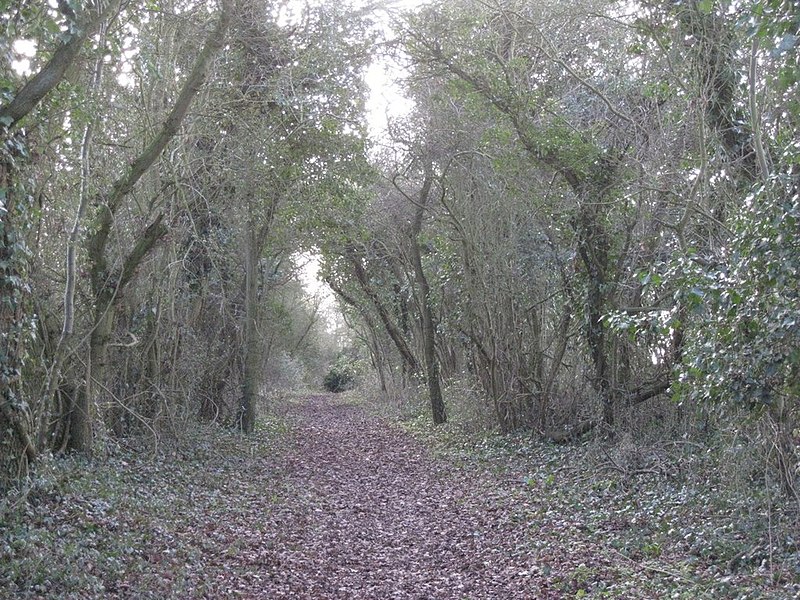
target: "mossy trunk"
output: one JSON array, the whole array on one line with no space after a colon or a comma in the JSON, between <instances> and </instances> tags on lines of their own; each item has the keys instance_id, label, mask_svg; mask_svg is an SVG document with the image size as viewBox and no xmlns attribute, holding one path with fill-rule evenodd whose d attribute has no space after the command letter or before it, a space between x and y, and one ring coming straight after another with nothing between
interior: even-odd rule
<instances>
[{"instance_id":1,"label":"mossy trunk","mask_svg":"<svg viewBox=\"0 0 800 600\"><path fill-rule=\"evenodd\" d=\"M433 183L432 165L429 160L425 167L425 176L416 205L414 220L412 224L412 237L410 251L410 255L413 268L421 317L421 323L426 384L428 390L433 422L438 425L446 422L447 417L442 393L438 361L435 348L436 338L436 331L431 304L430 286L423 267L420 243L419 239L422 229L425 213Z\"/></svg>"},{"instance_id":2,"label":"mossy trunk","mask_svg":"<svg viewBox=\"0 0 800 600\"><path fill-rule=\"evenodd\" d=\"M90 348L84 381L74 399L74 403L69 413L69 435L66 447L67 451L79 453L91 457L93 449L93 427L94 417L104 397L108 356L108 346L115 321L113 299L111 292L107 292L97 304L93 328L90 338Z\"/></svg>"}]
</instances>

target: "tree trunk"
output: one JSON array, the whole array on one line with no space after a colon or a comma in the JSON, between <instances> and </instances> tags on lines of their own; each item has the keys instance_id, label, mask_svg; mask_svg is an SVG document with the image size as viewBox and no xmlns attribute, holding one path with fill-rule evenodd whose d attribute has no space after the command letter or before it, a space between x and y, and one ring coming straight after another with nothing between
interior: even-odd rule
<instances>
[{"instance_id":1,"label":"tree trunk","mask_svg":"<svg viewBox=\"0 0 800 600\"><path fill-rule=\"evenodd\" d=\"M608 345L606 327L603 319L606 309L609 241L601 223L600 205L601 193L596 197L586 194L582 194L577 223L579 242L578 251L587 272L587 285L586 308L587 324L586 336L594 371L593 382L603 405L603 422L612 428L615 420L611 370L608 358Z\"/></svg>"},{"instance_id":2,"label":"tree trunk","mask_svg":"<svg viewBox=\"0 0 800 600\"><path fill-rule=\"evenodd\" d=\"M21 238L19 231L15 228L16 214L12 177L13 165L2 158L0 160L0 188L6 192L0 204L4 211L3 219L0 223L0 435L0 491L27 473L27 464L36 460L36 451L29 434L30 422L30 411L18 396L22 364L24 316L21 299L23 291L19 283L21 274L18 269ZM6 435L7 430L11 432L11 436Z\"/></svg>"},{"instance_id":3,"label":"tree trunk","mask_svg":"<svg viewBox=\"0 0 800 600\"><path fill-rule=\"evenodd\" d=\"M38 420L39 424L38 444L41 449L51 440L46 440L47 430L46 424L50 416L50 407L61 381L61 373L64 363L71 352L74 338L74 325L77 270L77 262L76 258L81 228L89 202L89 184L91 173L91 155L92 141L95 125L95 119L86 124L82 138L80 156L80 183L78 191L78 208L67 241L65 264L65 282L62 330L54 351L52 361L44 387L44 393L39 410ZM96 61L89 94L94 94L102 82L104 62L102 58ZM99 35L102 39L105 35L106 26L102 26Z\"/></svg>"},{"instance_id":4,"label":"tree trunk","mask_svg":"<svg viewBox=\"0 0 800 600\"><path fill-rule=\"evenodd\" d=\"M333 278L327 278L325 281L334 293L345 303L358 311L363 319L369 334L368 348L372 356L372 360L378 372L381 386L381 391L387 391L388 389L386 378L386 359L383 354L378 334L380 330L368 310L342 288L334 282ZM391 375L391 369L389 371Z\"/></svg>"},{"instance_id":5,"label":"tree trunk","mask_svg":"<svg viewBox=\"0 0 800 600\"><path fill-rule=\"evenodd\" d=\"M69 436L66 447L67 451L79 453L91 457L93 446L93 417L97 410L98 399L106 381L108 346L111 336L115 319L113 313L115 309L113 298L109 295L97 303L95 310L94 325L89 342L90 349L84 382L76 394L74 404L69 412Z\"/></svg>"},{"instance_id":6,"label":"tree trunk","mask_svg":"<svg viewBox=\"0 0 800 600\"><path fill-rule=\"evenodd\" d=\"M0 127L10 129L34 109L39 102L56 87L60 84L69 68L77 57L85 41L93 35L97 29L107 18L118 10L120 2L116 1L108 3L104 9L98 11L98 2L93 3L82 12L86 14L100 14L93 20L79 23L72 23L69 35L64 37L65 41L54 52L43 68L27 82L25 86L17 93L11 102L0 108Z\"/></svg>"},{"instance_id":7,"label":"tree trunk","mask_svg":"<svg viewBox=\"0 0 800 600\"><path fill-rule=\"evenodd\" d=\"M199 389L203 390L198 413L198 417L201 421L214 422L221 417L221 409L223 405L223 395L231 372L230 365L233 353L232 351L224 366L218 370L212 370L203 375Z\"/></svg>"},{"instance_id":8,"label":"tree trunk","mask_svg":"<svg viewBox=\"0 0 800 600\"><path fill-rule=\"evenodd\" d=\"M424 215L433 183L432 166L428 160L425 169L425 177L418 197L412 229L411 256L415 279L418 290L418 299L420 307L422 325L423 351L425 366L426 381L434 424L442 424L446 422L446 412L441 389L439 370L435 347L435 327L431 307L429 283L423 269L419 239L423 223Z\"/></svg>"},{"instance_id":9,"label":"tree trunk","mask_svg":"<svg viewBox=\"0 0 800 600\"><path fill-rule=\"evenodd\" d=\"M548 412L553 388L563 363L567 348L569 336L569 330L572 319L572 315L570 307L565 305L556 330L556 348L546 377L542 386L539 405L539 426L542 431L546 428Z\"/></svg>"},{"instance_id":10,"label":"tree trunk","mask_svg":"<svg viewBox=\"0 0 800 600\"><path fill-rule=\"evenodd\" d=\"M244 433L252 433L255 427L257 407L256 406L261 384L261 351L259 330L258 307L259 267L260 245L256 239L256 235L251 228L248 232L248 238L245 259L245 304L244 327L244 368L242 388L242 394L237 421L239 429Z\"/></svg>"}]
</instances>

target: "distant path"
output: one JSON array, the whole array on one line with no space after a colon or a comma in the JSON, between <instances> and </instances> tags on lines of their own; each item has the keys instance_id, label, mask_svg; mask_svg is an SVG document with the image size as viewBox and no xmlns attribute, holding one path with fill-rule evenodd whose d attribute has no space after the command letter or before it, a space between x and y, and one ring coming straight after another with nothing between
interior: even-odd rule
<instances>
[{"instance_id":1,"label":"distant path","mask_svg":"<svg viewBox=\"0 0 800 600\"><path fill-rule=\"evenodd\" d=\"M271 598L346 599L498 599L563 597L540 587L544 580L535 576L541 566L524 545L528 523L516 522L514 501L490 475L466 473L432 457L427 450L405 433L332 396L316 396L294 406L289 415L295 426L294 447L286 454L285 472L288 496L262 526L272 559L259 579L263 585L258 597Z\"/></svg>"}]
</instances>

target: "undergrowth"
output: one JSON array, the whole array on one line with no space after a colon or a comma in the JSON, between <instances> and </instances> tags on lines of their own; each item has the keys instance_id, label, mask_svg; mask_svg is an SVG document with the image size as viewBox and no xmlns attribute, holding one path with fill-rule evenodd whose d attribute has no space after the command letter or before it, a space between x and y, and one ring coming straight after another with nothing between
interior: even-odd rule
<instances>
[{"instance_id":1,"label":"undergrowth","mask_svg":"<svg viewBox=\"0 0 800 600\"><path fill-rule=\"evenodd\" d=\"M515 488L534 547L541 539L553 540L541 532L552 529L562 545L579 547L588 542L598 545L609 560L629 565L628 573L601 573L589 562L561 582L564 597L622 598L642 596L656 598L776 598L800 598L800 519L796 505L782 495L778 482L769 480L763 465L754 464L745 447L734 447L721 437L702 444L687 440L651 440L645 445L625 433L614 441L591 439L565 446L544 442L529 433L503 435L489 429L477 430L456 421L434 429L426 413L418 411L415 416L407 416L397 422L444 461L491 471ZM748 473L736 472L748 466Z\"/></svg>"},{"instance_id":2,"label":"undergrowth","mask_svg":"<svg viewBox=\"0 0 800 600\"><path fill-rule=\"evenodd\" d=\"M79 458L44 459L25 486L0 500L0 598L144 598L189 597L199 588L207 561L207 536L224 521L230 526L231 541L258 522L258 515L241 514L251 497L263 498L262 506L278 500L282 492L270 475L271 459L278 454L287 425L278 419L266 419L255 434L249 438L214 426L198 427L185 433L181 441L155 455L120 450L112 457L91 463Z\"/></svg>"}]
</instances>

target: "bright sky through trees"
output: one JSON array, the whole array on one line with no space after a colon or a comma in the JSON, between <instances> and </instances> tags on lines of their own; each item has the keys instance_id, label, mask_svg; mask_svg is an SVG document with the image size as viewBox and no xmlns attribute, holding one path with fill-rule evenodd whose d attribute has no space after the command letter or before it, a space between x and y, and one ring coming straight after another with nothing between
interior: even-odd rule
<instances>
[{"instance_id":1,"label":"bright sky through trees","mask_svg":"<svg viewBox=\"0 0 800 600\"><path fill-rule=\"evenodd\" d=\"M414 103L401 92L401 80L405 75L402 65L383 52L377 52L373 61L365 74L365 80L370 90L370 96L367 101L367 121L371 139L379 147L386 136L389 122L409 113ZM317 257L303 253L300 259L303 265L301 277L304 286L311 296L321 296L323 311L330 327L334 327L336 318L334 301L330 290L317 279L319 264ZM401 11L411 10L425 3L421 0L401 0L382 2L371 2L367 0L357 0L354 6L377 7L374 14L377 26L381 28L383 37L388 40L394 36L391 27L392 14ZM286 5L279 14L279 18L291 23L306 2L299 1ZM326 0L315 0L312 4L321 4Z\"/></svg>"},{"instance_id":2,"label":"bright sky through trees","mask_svg":"<svg viewBox=\"0 0 800 600\"><path fill-rule=\"evenodd\" d=\"M370 89L370 97L367 102L367 119L372 139L377 143L384 137L389 121L407 114L414 103L402 94L398 81L404 76L402 65L388 56L387 52L377 51L373 61L365 74L365 80ZM392 17L400 12L412 10L424 4L426 0L355 0L352 4L354 10L370 11L373 16L376 26L380 29L385 40L391 40L394 36L391 26ZM316 6L325 4L326 0L292 0L277 9L278 22L288 24L296 20L305 6Z\"/></svg>"},{"instance_id":3,"label":"bright sky through trees","mask_svg":"<svg viewBox=\"0 0 800 600\"><path fill-rule=\"evenodd\" d=\"M370 97L367 103L367 116L372 138L377 144L384 137L389 121L407 114L413 106L413 102L402 93L399 82L405 75L402 65L395 60L383 53L378 53L365 75L365 79L370 89ZM401 0L387 3L388 10L383 10L376 12L376 22L383 29L383 33L387 40L392 38L394 34L391 29L391 14L400 11L411 10L425 3L420 0Z\"/></svg>"}]
</instances>

